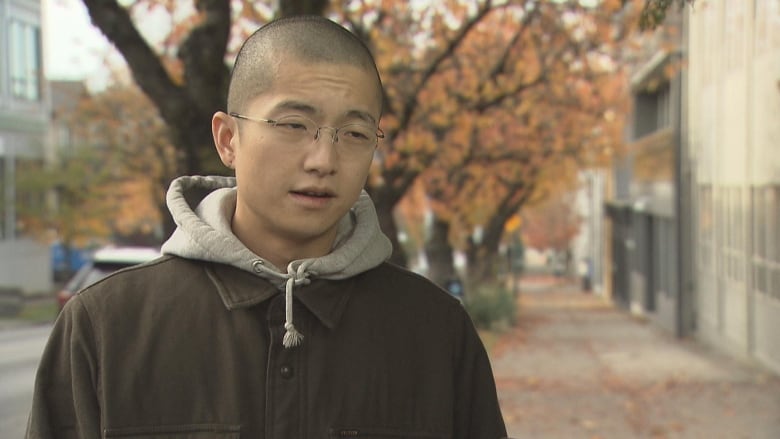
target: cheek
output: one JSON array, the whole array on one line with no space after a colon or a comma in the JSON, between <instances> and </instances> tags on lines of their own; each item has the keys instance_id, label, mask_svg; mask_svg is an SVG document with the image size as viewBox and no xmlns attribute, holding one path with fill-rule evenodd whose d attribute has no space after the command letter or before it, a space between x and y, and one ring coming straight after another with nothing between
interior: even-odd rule
<instances>
[{"instance_id":1,"label":"cheek","mask_svg":"<svg viewBox=\"0 0 780 439\"><path fill-rule=\"evenodd\" d=\"M358 191L364 187L368 177L370 171L371 159L366 160L361 160L355 163L346 170L346 174L348 177L351 185L355 186L357 191Z\"/></svg>"},{"instance_id":2,"label":"cheek","mask_svg":"<svg viewBox=\"0 0 780 439\"><path fill-rule=\"evenodd\" d=\"M272 145L260 144L259 142L251 147L240 150L240 162L242 167L249 177L257 180L268 179L268 174L273 174L277 175L282 174L289 173L289 169L295 158L290 154L286 154L283 150L276 148Z\"/></svg>"},{"instance_id":3,"label":"cheek","mask_svg":"<svg viewBox=\"0 0 780 439\"><path fill-rule=\"evenodd\" d=\"M358 176L367 175L370 169L373 157L374 156L369 156L365 157L343 157L342 160L343 168L352 175Z\"/></svg>"}]
</instances>

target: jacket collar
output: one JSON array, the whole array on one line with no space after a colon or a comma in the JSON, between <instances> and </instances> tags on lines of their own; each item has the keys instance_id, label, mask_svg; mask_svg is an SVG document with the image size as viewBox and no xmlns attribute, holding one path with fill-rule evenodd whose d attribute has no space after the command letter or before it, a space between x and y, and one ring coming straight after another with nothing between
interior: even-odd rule
<instances>
[{"instance_id":1,"label":"jacket collar","mask_svg":"<svg viewBox=\"0 0 780 439\"><path fill-rule=\"evenodd\" d=\"M249 307L263 302L284 292L268 280L243 270L225 264L213 263L206 266L206 272L216 288L218 293L226 308L230 310ZM355 285L354 278L340 280L314 279L307 285L295 286L295 297L321 321L328 329L334 329L340 321Z\"/></svg>"}]
</instances>

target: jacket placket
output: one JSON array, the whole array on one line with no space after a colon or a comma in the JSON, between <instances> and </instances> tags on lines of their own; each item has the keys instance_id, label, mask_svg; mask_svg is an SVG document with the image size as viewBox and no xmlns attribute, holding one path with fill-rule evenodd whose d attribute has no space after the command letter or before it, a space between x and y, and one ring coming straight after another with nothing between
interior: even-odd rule
<instances>
[{"instance_id":1,"label":"jacket placket","mask_svg":"<svg viewBox=\"0 0 780 439\"><path fill-rule=\"evenodd\" d=\"M268 311L268 327L270 336L266 374L266 426L265 430L267 439L276 439L299 438L303 437L301 419L303 399L302 394L303 382L305 378L304 363L301 358L306 344L290 348L284 347L282 343L284 332L284 297L281 295L274 298ZM296 325L305 328L304 313L296 313ZM297 312L301 307L296 307Z\"/></svg>"}]
</instances>

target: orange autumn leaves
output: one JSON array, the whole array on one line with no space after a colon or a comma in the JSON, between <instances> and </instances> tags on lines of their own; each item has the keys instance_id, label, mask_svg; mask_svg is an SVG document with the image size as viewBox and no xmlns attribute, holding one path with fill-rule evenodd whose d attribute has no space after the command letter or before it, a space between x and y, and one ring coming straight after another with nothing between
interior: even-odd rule
<instances>
[{"instance_id":1,"label":"orange autumn leaves","mask_svg":"<svg viewBox=\"0 0 780 439\"><path fill-rule=\"evenodd\" d=\"M543 2L527 0L501 1L441 1L428 3L389 0L381 1L332 2L328 15L356 31L374 53L385 84L386 109L381 124L387 136L380 144L368 188L385 216L419 183L436 215L452 220L455 247L477 224L502 224L517 212L545 177L544 169L561 160L571 160L583 167L606 163L620 151L624 106L623 72L613 64L621 35L630 27L634 14L621 12L621 0L601 2L597 8L584 8L576 1ZM134 3L138 14L154 6L172 14L172 31L157 50L175 84L184 78L175 51L193 28L211 18L193 9L189 14L178 12L183 2L147 0ZM229 63L238 43L249 31L275 14L265 2L233 2L232 33L224 54ZM146 164L153 183L167 170L154 168L185 151L187 145L164 145L157 140L167 139L164 133L148 141L144 154L124 155L126 163L154 157L156 162ZM139 182L127 187L140 196L147 192L149 205L159 205L163 184L148 189ZM129 120L156 114L148 106L146 113L112 120L130 123L129 131L143 132ZM125 129L104 123L99 128L106 134L111 127L121 139ZM126 214L130 216L145 209L136 208ZM118 148L125 141L111 143Z\"/></svg>"},{"instance_id":2,"label":"orange autumn leaves","mask_svg":"<svg viewBox=\"0 0 780 439\"><path fill-rule=\"evenodd\" d=\"M627 105L624 75L614 61L620 41L616 40L615 4L607 2L597 9L581 8L572 3L564 5L511 2L486 14L440 64L414 100L416 107L409 130L416 132L414 136L400 136L401 142L382 145L382 175L398 175L393 168L411 163L419 169L423 188L427 195L427 204L437 216L453 223L454 245L460 248L475 227L491 224L501 228L528 200L545 178L569 179L573 176L551 175L543 170L563 161L570 161L578 166L561 168L574 175L579 168L607 164L622 148L623 115ZM430 55L420 57L405 71L398 67L391 73L413 79L420 78L431 60L446 49L461 28L457 27L440 36L439 44L430 44ZM413 90L408 81L397 87L391 81L391 97L404 96L400 91ZM390 102L401 108L405 101L399 97L399 102ZM426 38L436 40L431 31Z\"/></svg>"},{"instance_id":3,"label":"orange autumn leaves","mask_svg":"<svg viewBox=\"0 0 780 439\"><path fill-rule=\"evenodd\" d=\"M114 86L98 94L83 97L64 118L63 122L70 133L71 145L59 145L58 155L52 163L37 172L27 174L23 185L32 189L53 191L52 201L24 214L32 232L47 239L52 231L60 241L81 246L121 239L128 236L145 236L149 238L159 231L164 194L162 183L173 173L175 153L162 122L153 106L137 88L130 86Z\"/></svg>"}]
</instances>

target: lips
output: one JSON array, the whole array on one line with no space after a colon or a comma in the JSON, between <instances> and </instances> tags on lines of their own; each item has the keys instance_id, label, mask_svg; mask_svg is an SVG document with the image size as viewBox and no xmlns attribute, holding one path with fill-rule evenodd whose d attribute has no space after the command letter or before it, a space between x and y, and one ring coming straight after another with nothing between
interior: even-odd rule
<instances>
[{"instance_id":1,"label":"lips","mask_svg":"<svg viewBox=\"0 0 780 439\"><path fill-rule=\"evenodd\" d=\"M318 210L325 209L333 206L333 203L336 197L335 193L330 190L325 188L310 187L291 190L290 193L291 197L298 206L304 209L309 210L313 209Z\"/></svg>"},{"instance_id":2,"label":"lips","mask_svg":"<svg viewBox=\"0 0 780 439\"><path fill-rule=\"evenodd\" d=\"M327 189L313 188L306 188L304 189L292 190L291 193L298 195L309 197L320 198L332 198L336 195L331 191Z\"/></svg>"}]
</instances>

